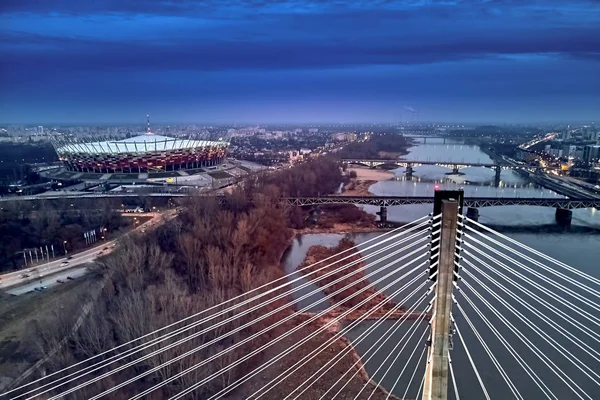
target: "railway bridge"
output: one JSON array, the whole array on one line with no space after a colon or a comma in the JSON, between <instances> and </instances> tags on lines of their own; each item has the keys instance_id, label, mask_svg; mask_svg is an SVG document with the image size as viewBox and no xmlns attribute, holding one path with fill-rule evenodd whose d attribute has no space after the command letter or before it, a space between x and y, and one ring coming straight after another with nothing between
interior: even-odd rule
<instances>
[{"instance_id":1,"label":"railway bridge","mask_svg":"<svg viewBox=\"0 0 600 400\"><path fill-rule=\"evenodd\" d=\"M509 206L514 205L551 207L556 208L556 220L559 224L567 226L571 224L572 214L572 209L587 208L600 208L600 199L547 198L517 198L495 197L465 197L462 204L467 208L466 213L471 219L478 220L479 208L497 206ZM387 207L392 206L418 204L430 204L434 203L434 197L430 196L415 197L411 196L327 196L323 197L290 197L285 200L291 205L302 206L332 204L347 204L380 206L379 214L381 222L387 222Z\"/></svg>"}]
</instances>

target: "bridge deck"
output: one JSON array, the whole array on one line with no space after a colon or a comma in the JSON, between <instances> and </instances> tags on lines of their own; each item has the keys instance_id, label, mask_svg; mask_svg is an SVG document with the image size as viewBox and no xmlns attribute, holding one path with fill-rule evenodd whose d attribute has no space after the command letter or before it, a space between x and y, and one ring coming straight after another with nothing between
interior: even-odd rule
<instances>
[{"instance_id":1,"label":"bridge deck","mask_svg":"<svg viewBox=\"0 0 600 400\"><path fill-rule=\"evenodd\" d=\"M492 197L464 197L464 206L477 208L495 206L521 205L538 206L570 209L585 208L600 208L600 200L596 199L573 199L541 198L514 198ZM325 197L296 197L287 199L289 204L299 206L325 204L350 204L384 206L391 206L417 204L429 204L433 203L433 197L370 196L329 196Z\"/></svg>"},{"instance_id":2,"label":"bridge deck","mask_svg":"<svg viewBox=\"0 0 600 400\"><path fill-rule=\"evenodd\" d=\"M326 204L349 204L383 206L391 206L417 204L433 204L433 196L410 197L406 196L325 196L323 197L291 197L284 199L288 204L299 206ZM561 198L516 198L494 197L464 197L464 206L477 208L495 206L521 205L538 206L570 209L585 208L600 208L600 199ZM67 199L71 200L86 199L91 199L141 197L187 197L191 194L177 193L121 193L117 194L93 194L69 196L21 196L0 198L0 202L15 201L37 201Z\"/></svg>"}]
</instances>

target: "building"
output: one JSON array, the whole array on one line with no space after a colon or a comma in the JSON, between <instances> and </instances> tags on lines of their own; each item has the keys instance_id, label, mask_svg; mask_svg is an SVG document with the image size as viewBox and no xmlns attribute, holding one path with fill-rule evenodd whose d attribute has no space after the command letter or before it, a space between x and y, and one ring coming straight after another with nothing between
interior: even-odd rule
<instances>
[{"instance_id":1,"label":"building","mask_svg":"<svg viewBox=\"0 0 600 400\"><path fill-rule=\"evenodd\" d=\"M82 142L64 135L51 137L51 141L60 159L68 170L72 171L96 173L127 173L158 172L190 169L216 165L224 159L229 143L224 141L209 141L175 138L153 134L149 132L128 139L90 142Z\"/></svg>"},{"instance_id":2,"label":"building","mask_svg":"<svg viewBox=\"0 0 600 400\"><path fill-rule=\"evenodd\" d=\"M535 153L528 151L520 149L516 151L516 159L522 161L527 162L531 162L536 160L537 159L537 155Z\"/></svg>"},{"instance_id":3,"label":"building","mask_svg":"<svg viewBox=\"0 0 600 400\"><path fill-rule=\"evenodd\" d=\"M564 145L562 149L562 156L565 157L569 158L570 157L574 157L577 147L573 145Z\"/></svg>"},{"instance_id":4,"label":"building","mask_svg":"<svg viewBox=\"0 0 600 400\"><path fill-rule=\"evenodd\" d=\"M600 157L600 145L586 145L583 150L583 161L589 164L594 163L599 161Z\"/></svg>"}]
</instances>

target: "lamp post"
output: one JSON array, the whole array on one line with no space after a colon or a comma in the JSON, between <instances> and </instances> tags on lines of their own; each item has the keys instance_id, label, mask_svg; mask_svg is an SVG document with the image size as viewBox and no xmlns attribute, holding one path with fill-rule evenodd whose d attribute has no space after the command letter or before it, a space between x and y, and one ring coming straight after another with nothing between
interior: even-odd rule
<instances>
[{"instance_id":1,"label":"lamp post","mask_svg":"<svg viewBox=\"0 0 600 400\"><path fill-rule=\"evenodd\" d=\"M68 253L66 247L67 241L65 241L67 240L63 241L63 246L65 254L66 256Z\"/></svg>"}]
</instances>

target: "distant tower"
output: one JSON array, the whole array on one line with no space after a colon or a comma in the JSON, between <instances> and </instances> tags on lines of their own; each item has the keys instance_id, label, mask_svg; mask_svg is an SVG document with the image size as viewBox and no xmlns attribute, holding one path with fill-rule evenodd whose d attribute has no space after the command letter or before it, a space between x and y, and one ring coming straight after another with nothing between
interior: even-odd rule
<instances>
[{"instance_id":1,"label":"distant tower","mask_svg":"<svg viewBox=\"0 0 600 400\"><path fill-rule=\"evenodd\" d=\"M43 126L38 126L37 128L37 132L39 135L43 135L44 133L44 131Z\"/></svg>"},{"instance_id":2,"label":"distant tower","mask_svg":"<svg viewBox=\"0 0 600 400\"><path fill-rule=\"evenodd\" d=\"M147 113L147 132L148 134L152 134L150 127L149 113L148 115Z\"/></svg>"}]
</instances>

